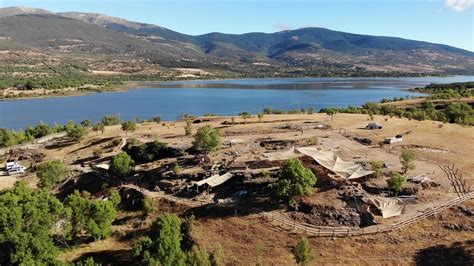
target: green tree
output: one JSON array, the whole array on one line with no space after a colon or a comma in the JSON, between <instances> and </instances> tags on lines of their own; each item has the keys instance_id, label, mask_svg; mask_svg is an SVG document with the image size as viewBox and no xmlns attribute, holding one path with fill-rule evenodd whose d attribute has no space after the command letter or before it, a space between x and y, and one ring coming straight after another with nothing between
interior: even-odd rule
<instances>
[{"instance_id":1,"label":"green tree","mask_svg":"<svg viewBox=\"0 0 474 266\"><path fill-rule=\"evenodd\" d=\"M152 223L150 235L144 238L134 245L133 253L144 265L179 265L177 266L185 265L186 261L186 256L181 247L182 234L181 233L181 221L175 214L167 214L160 216Z\"/></svg>"},{"instance_id":2,"label":"green tree","mask_svg":"<svg viewBox=\"0 0 474 266\"><path fill-rule=\"evenodd\" d=\"M326 114L331 117L331 123L333 122L334 118L334 117L338 112L338 110L334 108L329 108L327 109L326 110Z\"/></svg>"},{"instance_id":3,"label":"green tree","mask_svg":"<svg viewBox=\"0 0 474 266\"><path fill-rule=\"evenodd\" d=\"M306 238L304 238L300 240L300 241L297 245L291 248L291 252L293 255L295 260L298 265L306 265L310 263L314 258L313 253L311 246L309 242Z\"/></svg>"},{"instance_id":4,"label":"green tree","mask_svg":"<svg viewBox=\"0 0 474 266\"><path fill-rule=\"evenodd\" d=\"M403 173L405 173L410 170L414 170L416 167L414 161L416 158L416 157L415 153L411 150L403 150L400 156L400 163L401 161Z\"/></svg>"},{"instance_id":5,"label":"green tree","mask_svg":"<svg viewBox=\"0 0 474 266\"><path fill-rule=\"evenodd\" d=\"M472 108L466 103L450 103L446 108L445 113L450 123L467 124L471 122L473 115L474 117L474 112Z\"/></svg>"},{"instance_id":6,"label":"green tree","mask_svg":"<svg viewBox=\"0 0 474 266\"><path fill-rule=\"evenodd\" d=\"M131 157L126 153L125 152L121 152L113 157L110 163L109 169L109 173L111 176L118 177L126 177L132 174L134 170L134 167L135 163Z\"/></svg>"},{"instance_id":7,"label":"green tree","mask_svg":"<svg viewBox=\"0 0 474 266\"><path fill-rule=\"evenodd\" d=\"M57 160L50 161L44 162L36 166L36 170L37 170L36 174L39 179L39 186L48 189L52 189L55 185L64 180L68 172L66 165L61 161Z\"/></svg>"},{"instance_id":8,"label":"green tree","mask_svg":"<svg viewBox=\"0 0 474 266\"><path fill-rule=\"evenodd\" d=\"M258 121L261 122L262 122L263 116L264 118L264 114L262 111L261 113L257 113Z\"/></svg>"},{"instance_id":9,"label":"green tree","mask_svg":"<svg viewBox=\"0 0 474 266\"><path fill-rule=\"evenodd\" d=\"M153 117L152 120L154 122L159 124L162 120L160 116L155 116L157 117Z\"/></svg>"},{"instance_id":10,"label":"green tree","mask_svg":"<svg viewBox=\"0 0 474 266\"><path fill-rule=\"evenodd\" d=\"M31 133L32 136L34 136L34 138L40 138L48 135L52 133L54 133L53 132L52 128L48 125L42 122L39 123L33 130Z\"/></svg>"},{"instance_id":11,"label":"green tree","mask_svg":"<svg viewBox=\"0 0 474 266\"><path fill-rule=\"evenodd\" d=\"M75 124L74 122L70 121L66 124L65 129L68 137L69 137L76 141L78 141L82 139L83 137L87 135L87 130L84 126Z\"/></svg>"},{"instance_id":12,"label":"green tree","mask_svg":"<svg viewBox=\"0 0 474 266\"><path fill-rule=\"evenodd\" d=\"M394 190L397 194L402 191L406 183L406 177L396 172L392 172L391 175L391 177L386 181L388 186Z\"/></svg>"},{"instance_id":13,"label":"green tree","mask_svg":"<svg viewBox=\"0 0 474 266\"><path fill-rule=\"evenodd\" d=\"M312 188L316 183L317 179L313 172L308 168L304 167L300 160L297 158L292 158L286 162L283 166L280 171L278 180L276 183L276 190L277 196L286 200L290 203L291 206L296 207L296 202L294 196L307 195L311 194Z\"/></svg>"},{"instance_id":14,"label":"green tree","mask_svg":"<svg viewBox=\"0 0 474 266\"><path fill-rule=\"evenodd\" d=\"M136 123L133 121L129 121L122 123L122 127L121 125L122 130L126 132L126 135L128 135L128 132L132 132L136 130Z\"/></svg>"},{"instance_id":15,"label":"green tree","mask_svg":"<svg viewBox=\"0 0 474 266\"><path fill-rule=\"evenodd\" d=\"M197 150L203 152L211 152L216 150L219 146L221 144L220 133L219 129L214 129L210 126L208 125L198 129L196 134L195 135L193 143L193 147Z\"/></svg>"},{"instance_id":16,"label":"green tree","mask_svg":"<svg viewBox=\"0 0 474 266\"><path fill-rule=\"evenodd\" d=\"M192 121L189 119L186 120L185 131L185 135L187 136L191 136L192 134Z\"/></svg>"},{"instance_id":17,"label":"green tree","mask_svg":"<svg viewBox=\"0 0 474 266\"><path fill-rule=\"evenodd\" d=\"M377 178L381 176L382 172L383 164L385 164L381 161L372 161L371 163L372 169L374 172L374 177Z\"/></svg>"},{"instance_id":18,"label":"green tree","mask_svg":"<svg viewBox=\"0 0 474 266\"><path fill-rule=\"evenodd\" d=\"M253 116L248 112L242 112L239 114L244 120L245 125L247 123L247 119L251 118Z\"/></svg>"},{"instance_id":19,"label":"green tree","mask_svg":"<svg viewBox=\"0 0 474 266\"><path fill-rule=\"evenodd\" d=\"M52 235L54 226L64 216L64 210L61 202L48 192L44 190L35 190L27 187L26 182L17 182L12 189L4 190L0 195L0 265L50 265L54 264L58 249L54 243Z\"/></svg>"},{"instance_id":20,"label":"green tree","mask_svg":"<svg viewBox=\"0 0 474 266\"><path fill-rule=\"evenodd\" d=\"M76 237L79 233L84 231L86 232L95 239L102 239L110 235L112 230L111 226L117 215L116 209L121 200L116 190L112 190L109 195L108 200L92 199L90 194L86 192L80 193L76 191L72 194L68 196L65 202L66 206L70 209L71 236Z\"/></svg>"}]
</instances>

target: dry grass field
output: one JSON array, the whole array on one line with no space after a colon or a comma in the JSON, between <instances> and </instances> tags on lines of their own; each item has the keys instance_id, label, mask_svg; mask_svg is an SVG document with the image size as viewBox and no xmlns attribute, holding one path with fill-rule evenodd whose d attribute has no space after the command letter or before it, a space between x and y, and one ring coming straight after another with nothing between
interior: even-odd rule
<instances>
[{"instance_id":1,"label":"dry grass field","mask_svg":"<svg viewBox=\"0 0 474 266\"><path fill-rule=\"evenodd\" d=\"M265 139L294 141L295 146L315 146L323 150L334 150L342 159L364 161L380 160L394 165L394 170L400 169L399 156L402 149L411 149L417 153L416 169L407 173L408 177L426 173L440 186L420 190L418 203L407 205L405 213L398 217L386 219L379 222L390 224L457 196L449 180L439 166L441 160L444 164L454 164L466 182L465 189L474 188L474 158L472 154L474 146L474 130L469 127L430 121L411 121L404 119L375 116L374 121L384 125L382 130L365 130L365 126L369 121L367 115L337 114L332 121L326 114L299 115L266 115L260 120L255 117L245 123L241 117L235 117L235 124L222 123L231 121L231 117L202 117L200 122L192 125L194 131L205 124L220 129L223 143L221 148L210 156L211 162L219 162L233 154L239 154L234 161L242 163L261 159L266 149L256 144ZM193 233L193 237L199 245L211 250L218 244L222 246L224 265L253 265L259 262L263 265L295 265L289 249L304 236L299 232L283 229L270 223L257 213L250 214L238 212L208 211L193 209L160 199L156 199L157 211L151 216L145 216L135 212L121 212L112 236L104 240L82 244L63 253L60 258L66 262L89 256L99 257L103 262L127 264L131 262L131 246L144 233L155 216L160 213L171 212L182 215L193 211L197 214ZM474 204L472 200L464 203L464 209L454 207L446 211L397 231L364 236L342 237L309 237L314 250L314 265L353 264L359 265L444 264L472 262L474 254L474 219L462 210L473 210ZM57 140L44 146L31 146L46 156L46 160L61 159L72 169L81 169L80 161L88 161L94 150L99 148L105 151L102 162L119 152L126 139L137 138L141 143L158 139L173 147L190 148L193 137L185 135L185 122L140 123L134 132L126 133L117 126L107 127L104 133L90 131L86 138L77 143L72 144ZM303 201L318 204L332 204L331 200L336 201L335 193L317 190ZM378 142L398 134L404 134L404 142L379 147ZM175 159L167 159L138 166L143 170L155 169L164 163L172 163ZM353 137L370 138L374 145L367 146L355 141ZM12 180L1 177L0 188L12 186ZM376 186L386 186L384 179L375 179L367 183ZM184 167L183 174L204 171L193 167ZM226 143L239 138L243 143L231 147ZM25 177L34 185L35 181L34 172ZM329 125L331 129L319 129L320 124ZM25 165L29 165L29 161L20 161ZM466 225L459 230L458 225Z\"/></svg>"}]
</instances>

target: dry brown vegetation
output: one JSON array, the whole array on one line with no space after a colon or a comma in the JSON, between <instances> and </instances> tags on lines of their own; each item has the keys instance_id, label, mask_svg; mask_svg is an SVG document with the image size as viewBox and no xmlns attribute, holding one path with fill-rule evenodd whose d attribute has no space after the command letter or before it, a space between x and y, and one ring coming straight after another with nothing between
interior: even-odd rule
<instances>
[{"instance_id":1,"label":"dry brown vegetation","mask_svg":"<svg viewBox=\"0 0 474 266\"><path fill-rule=\"evenodd\" d=\"M218 162L233 157L232 153L238 153L234 163L244 163L260 159L262 153L269 151L257 144L265 139L294 141L295 146L306 146L317 141L317 147L326 150L333 150L346 160L370 161L379 160L394 164L394 170L400 169L399 156L402 149L413 149L418 156L415 170L408 172L410 176L426 173L441 186L420 190L416 204L408 204L403 216L376 221L385 224L396 222L456 196L450 181L439 167L440 161L455 165L466 181L466 188L474 186L472 150L474 146L473 128L430 121L411 121L404 119L375 116L375 121L384 125L383 130L369 130L363 129L369 121L367 115L337 114L332 123L326 114L308 115L265 115L260 123L256 117L249 119L245 125L242 118L236 116L234 125L222 125L224 121L232 121L229 117L202 118L203 122L192 125L194 131L205 124L220 128L224 143L219 150L210 156L211 162ZM156 212L148 217L136 211L122 211L114 227L114 235L104 240L82 244L62 254L60 259L68 261L93 255L106 262L117 263L131 262L131 246L144 233L155 216L160 213L171 212L184 216L193 212L196 216L193 237L199 245L211 250L219 243L222 247L225 265L253 265L256 261L256 245L264 247L259 260L265 265L293 265L294 261L289 250L302 237L302 233L283 229L270 223L259 214L218 208L192 208L156 198ZM348 237L311 237L310 241L314 249L315 265L350 264L414 264L468 262L474 256L473 219L466 211L474 208L473 200L465 203L463 208L455 207L422 221L397 231L372 235ZM161 123L146 123L138 125L137 130L127 135L117 126L107 127L104 133L92 132L79 143L72 144L60 139L46 145L29 145L46 156L46 160L61 159L73 169L84 171L79 163L92 164L107 160L112 155L118 153L123 142L132 137L144 142L158 139L173 147L186 148L191 146L192 136L185 136L185 121ZM312 195L300 200L313 205L344 206L334 190L326 190L316 187ZM176 159L166 159L140 165L139 170L151 171L165 164L174 163ZM405 135L403 142L381 147L377 144L384 139L401 133ZM206 172L199 167L185 166L181 175ZM365 181L368 185L378 187L386 186L384 177ZM352 137L364 137L373 140L373 146L366 146L354 141ZM94 150L100 148L105 152L99 161L90 158ZM319 167L304 162L318 173L321 183L325 176ZM225 143L233 139L241 139L244 143L231 147ZM277 209L282 214L290 217L296 212ZM333 129L321 130L316 127L320 124L329 125ZM11 180L3 180L0 184L4 187L11 186ZM28 177L33 186L35 182L34 173ZM25 165L29 165L29 161L19 161Z\"/></svg>"}]
</instances>

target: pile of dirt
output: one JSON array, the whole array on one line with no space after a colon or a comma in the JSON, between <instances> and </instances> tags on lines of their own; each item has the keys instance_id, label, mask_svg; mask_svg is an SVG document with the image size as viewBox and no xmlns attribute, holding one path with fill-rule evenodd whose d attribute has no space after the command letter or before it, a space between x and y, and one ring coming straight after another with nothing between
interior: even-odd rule
<instances>
[{"instance_id":1,"label":"pile of dirt","mask_svg":"<svg viewBox=\"0 0 474 266\"><path fill-rule=\"evenodd\" d=\"M299 222L302 222L319 226L340 226L359 227L361 223L361 218L357 210L350 208L336 208L332 206L318 205L306 205L302 204L299 209L299 212L295 212L291 213L291 218Z\"/></svg>"},{"instance_id":2,"label":"pile of dirt","mask_svg":"<svg viewBox=\"0 0 474 266\"><path fill-rule=\"evenodd\" d=\"M39 162L43 161L46 156L45 154L40 152L36 150L30 149L18 148L20 149L14 149L10 150L7 156L7 161L14 161L29 160L36 163Z\"/></svg>"},{"instance_id":3,"label":"pile of dirt","mask_svg":"<svg viewBox=\"0 0 474 266\"><path fill-rule=\"evenodd\" d=\"M474 226L473 226L470 224L466 224L450 223L446 223L442 226L445 228L449 230L456 231L474 231Z\"/></svg>"}]
</instances>

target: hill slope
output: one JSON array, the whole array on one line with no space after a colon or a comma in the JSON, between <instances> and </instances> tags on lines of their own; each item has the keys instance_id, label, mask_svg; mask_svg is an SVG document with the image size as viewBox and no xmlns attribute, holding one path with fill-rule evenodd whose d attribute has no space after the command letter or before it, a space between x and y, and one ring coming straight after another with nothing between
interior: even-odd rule
<instances>
[{"instance_id":1,"label":"hill slope","mask_svg":"<svg viewBox=\"0 0 474 266\"><path fill-rule=\"evenodd\" d=\"M72 12L53 14L45 10L22 8L0 8L0 36L19 45L70 53L133 55L150 60L163 66L183 66L183 62L187 62L184 66L221 68L240 72L299 73L305 75L341 73L387 72L410 73L435 73L474 74L474 53L450 46L392 37L362 35L335 31L322 28L309 28L271 33L262 33L232 34L212 33L196 36L182 34L159 26L136 22L100 14Z\"/></svg>"}]
</instances>

